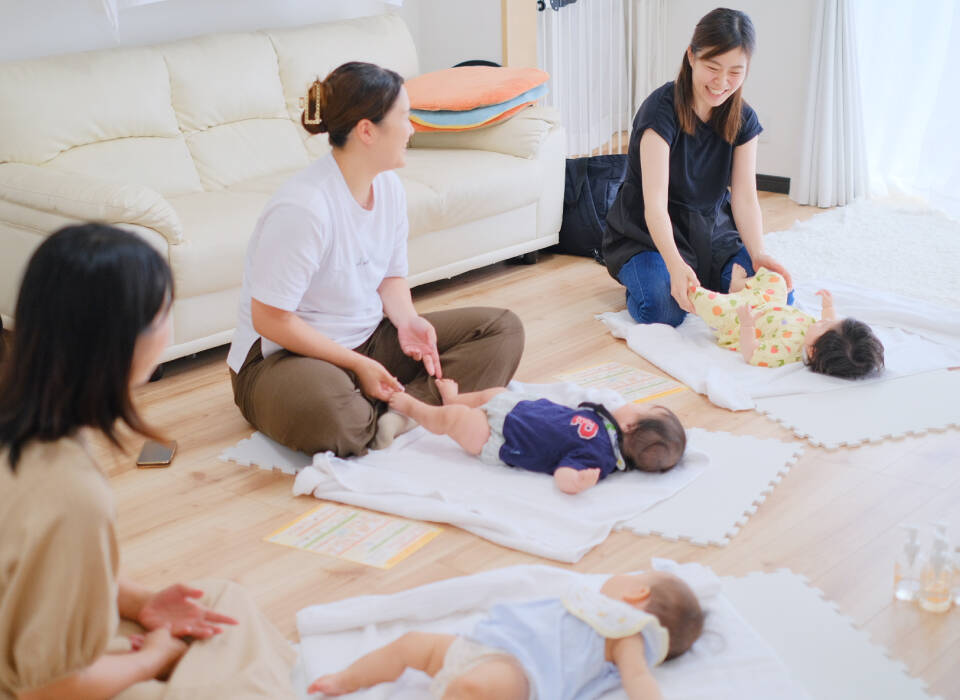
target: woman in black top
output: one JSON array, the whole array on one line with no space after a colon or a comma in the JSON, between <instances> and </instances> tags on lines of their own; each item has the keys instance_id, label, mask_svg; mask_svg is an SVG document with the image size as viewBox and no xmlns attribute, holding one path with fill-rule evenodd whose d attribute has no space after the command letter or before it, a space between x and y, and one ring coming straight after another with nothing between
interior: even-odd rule
<instances>
[{"instance_id":1,"label":"woman in black top","mask_svg":"<svg viewBox=\"0 0 960 700\"><path fill-rule=\"evenodd\" d=\"M628 310L636 322L679 325L688 311L694 311L688 297L690 289L701 285L716 291L728 292L732 267L739 263L749 275L761 266L782 273L791 288L792 281L786 269L765 252L756 183L757 135L763 130L753 109L742 100L741 89L755 44L755 33L750 17L739 11L720 8L709 13L699 21L684 57L678 78L649 94L636 115L630 139L627 176L608 215L602 250L610 274L625 286Z\"/></svg>"}]
</instances>

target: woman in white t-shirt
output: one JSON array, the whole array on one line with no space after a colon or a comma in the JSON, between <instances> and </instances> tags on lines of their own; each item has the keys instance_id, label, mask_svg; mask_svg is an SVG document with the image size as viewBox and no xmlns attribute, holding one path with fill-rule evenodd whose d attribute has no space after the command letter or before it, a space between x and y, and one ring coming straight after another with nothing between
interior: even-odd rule
<instances>
[{"instance_id":1,"label":"woman in white t-shirt","mask_svg":"<svg viewBox=\"0 0 960 700\"><path fill-rule=\"evenodd\" d=\"M402 416L385 410L391 393L403 390L428 403L441 403L433 378L454 377L465 392L507 384L518 366L524 343L523 327L516 315L505 309L463 308L418 315L406 278L408 221L404 188L393 169L404 166L407 143L413 131L409 121L409 100L398 73L367 63L353 62L344 64L310 87L301 121L310 134L327 133L333 151L287 181L265 206L248 246L237 327L228 358L236 403L247 420L262 432L286 446L309 453L331 450L340 456L357 455L390 444L396 434L410 426Z\"/></svg>"}]
</instances>

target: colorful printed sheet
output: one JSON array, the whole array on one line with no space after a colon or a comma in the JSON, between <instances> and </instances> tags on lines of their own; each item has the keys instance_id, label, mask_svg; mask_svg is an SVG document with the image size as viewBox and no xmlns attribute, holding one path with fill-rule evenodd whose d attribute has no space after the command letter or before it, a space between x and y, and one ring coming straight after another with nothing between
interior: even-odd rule
<instances>
[{"instance_id":1,"label":"colorful printed sheet","mask_svg":"<svg viewBox=\"0 0 960 700\"><path fill-rule=\"evenodd\" d=\"M658 398L685 390L687 387L670 378L643 371L621 363L611 362L588 368L558 375L558 379L585 387L608 389L618 392L629 402L643 402Z\"/></svg>"},{"instance_id":2,"label":"colorful printed sheet","mask_svg":"<svg viewBox=\"0 0 960 700\"><path fill-rule=\"evenodd\" d=\"M440 533L443 529L427 524L326 502L264 539L267 541L385 569L390 568L425 545Z\"/></svg>"}]
</instances>

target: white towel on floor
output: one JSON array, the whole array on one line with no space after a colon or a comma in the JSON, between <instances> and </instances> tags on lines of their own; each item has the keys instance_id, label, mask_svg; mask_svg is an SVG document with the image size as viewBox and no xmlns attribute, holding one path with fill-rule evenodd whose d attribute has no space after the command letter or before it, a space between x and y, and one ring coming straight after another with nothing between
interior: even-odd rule
<instances>
[{"instance_id":1,"label":"white towel on floor","mask_svg":"<svg viewBox=\"0 0 960 700\"><path fill-rule=\"evenodd\" d=\"M604 313L599 316L615 337L624 338L631 349L692 389L707 396L715 405L734 410L754 409L758 398L819 392L851 386L851 381L813 373L800 362L778 368L761 368L746 364L741 355L718 347L707 325L698 317L690 314L677 329L663 324L641 325L634 322L626 311ZM960 365L960 310L931 306L921 301L837 281L795 281L797 292L796 305L819 318L821 305L815 291L824 287L832 291L838 317L853 317L870 325L884 344L886 369L880 377L858 381L864 382L879 381Z\"/></svg>"},{"instance_id":2,"label":"white towel on floor","mask_svg":"<svg viewBox=\"0 0 960 700\"><path fill-rule=\"evenodd\" d=\"M711 464L711 456L698 445L707 439L703 430L689 430L687 452L679 465L664 474L635 472L614 473L584 493L573 495L561 493L550 476L514 468L486 464L464 452L452 439L418 428L398 438L388 449L371 452L360 458L340 459L327 452L315 455L313 465L298 472L293 492L346 503L416 519L448 522L497 543L559 561L574 562L606 538L614 527L632 520L652 506L671 497L700 476ZM575 407L580 401L598 401L613 409L625 403L619 394L606 390L587 390L572 384L531 385L514 382L510 387Z\"/></svg>"},{"instance_id":3,"label":"white towel on floor","mask_svg":"<svg viewBox=\"0 0 960 700\"><path fill-rule=\"evenodd\" d=\"M572 584L581 583L598 589L608 576L582 574L547 566L517 566L444 581L387 596L364 596L304 609L296 615L301 642L301 662L307 683L319 676L343 668L358 657L412 630L451 633L467 633L493 604L563 595ZM739 614L723 593L720 582L709 569L697 564L678 565L668 561L654 560L655 567L669 570L684 578L695 590L707 614L704 633L688 653L653 669L664 696L673 700L770 700L790 700L810 697L799 687L774 651ZM396 683L384 684L351 696L355 698L408 700L429 698L429 679L424 673L408 670ZM604 695L607 700L627 697L621 689Z\"/></svg>"}]
</instances>

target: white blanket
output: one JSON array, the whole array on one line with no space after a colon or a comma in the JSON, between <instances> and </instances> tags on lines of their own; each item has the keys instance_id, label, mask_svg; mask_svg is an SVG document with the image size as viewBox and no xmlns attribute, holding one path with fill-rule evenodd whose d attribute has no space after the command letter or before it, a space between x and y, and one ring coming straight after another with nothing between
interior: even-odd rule
<instances>
[{"instance_id":1,"label":"white blanket","mask_svg":"<svg viewBox=\"0 0 960 700\"><path fill-rule=\"evenodd\" d=\"M463 451L451 438L431 434L421 427L399 437L389 448L359 458L341 459L329 453L315 454L312 466L299 471L293 491L417 519L448 522L500 544L560 561L574 562L605 539L615 526L627 522L655 504L671 497L700 476L711 464L711 456L702 444L710 439L704 431L688 430L688 449L680 465L663 474L629 472L612 474L588 491L575 495L562 494L548 475L484 463ZM604 402L611 409L623 404L623 399L614 392L582 389L571 384L527 385L512 383L511 387L574 406L585 400Z\"/></svg>"},{"instance_id":2,"label":"white blanket","mask_svg":"<svg viewBox=\"0 0 960 700\"><path fill-rule=\"evenodd\" d=\"M393 640L409 630L466 634L493 603L562 596L571 584L584 583L598 589L608 575L586 575L546 566L517 566L439 582L389 596L365 596L304 609L297 614L304 676L308 683L320 675L343 668L359 656ZM701 700L707 697L717 700L791 700L811 697L798 685L771 647L745 622L721 591L721 583L710 570L697 564L678 565L654 560L658 567L670 569L686 579L697 593L706 612L704 634L688 653L653 670L665 697L675 700ZM384 684L350 696L354 698L408 700L429 698L429 679L424 673L408 669L396 683ZM621 689L602 696L610 700L627 697Z\"/></svg>"},{"instance_id":3,"label":"white blanket","mask_svg":"<svg viewBox=\"0 0 960 700\"><path fill-rule=\"evenodd\" d=\"M754 409L758 398L819 392L852 386L850 381L812 373L801 362L778 368L761 368L748 365L740 355L718 347L707 325L692 314L676 329L662 324L643 325L634 323L627 311L603 313L599 317L615 337L624 338L631 349L672 376L708 398L715 405L734 410ZM798 306L819 317L820 305L815 293L820 287L832 290L838 317L855 317L870 325L884 344L886 369L879 377L861 380L857 383L880 381L960 365L960 310L931 306L905 297L831 280L795 281Z\"/></svg>"},{"instance_id":4,"label":"white blanket","mask_svg":"<svg viewBox=\"0 0 960 700\"><path fill-rule=\"evenodd\" d=\"M299 470L293 492L423 520L447 522L502 545L559 561L575 562L607 537L613 527L675 539L684 538L701 545L726 544L803 451L799 444L688 428L688 449L681 464L665 474L615 473L588 491L572 496L561 493L548 476L500 466L486 465L462 451L451 439L418 429L399 438L389 449L346 460L325 453L314 456L313 466ZM572 406L583 400L601 401L613 409L624 401L616 392L583 389L571 384L525 385L515 382L510 385ZM244 449L239 445L228 458L245 462Z\"/></svg>"}]
</instances>

